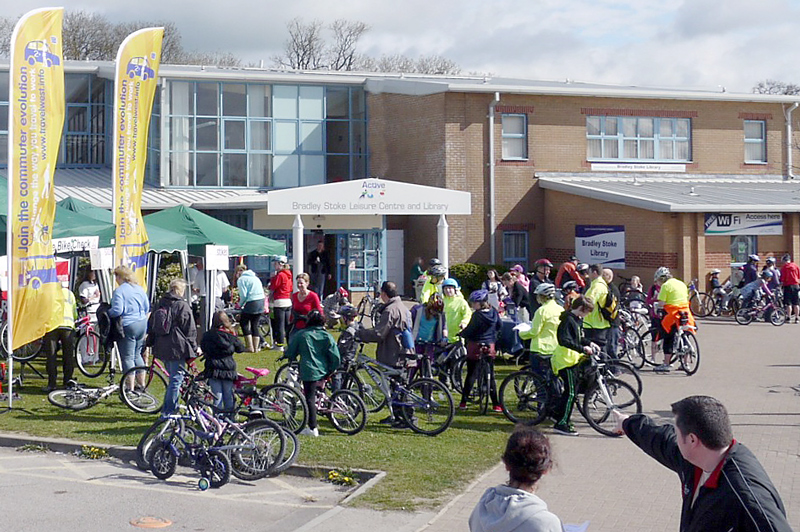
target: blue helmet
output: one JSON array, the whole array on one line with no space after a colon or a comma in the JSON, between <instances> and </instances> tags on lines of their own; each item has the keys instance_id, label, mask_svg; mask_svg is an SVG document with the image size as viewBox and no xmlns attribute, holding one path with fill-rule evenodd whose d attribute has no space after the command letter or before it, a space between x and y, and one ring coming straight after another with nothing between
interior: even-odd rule
<instances>
[{"instance_id":1,"label":"blue helmet","mask_svg":"<svg viewBox=\"0 0 800 532\"><path fill-rule=\"evenodd\" d=\"M480 303L488 301L488 297L489 293L488 291L483 289L479 289L472 292L469 297L469 303L481 302Z\"/></svg>"},{"instance_id":2,"label":"blue helmet","mask_svg":"<svg viewBox=\"0 0 800 532\"><path fill-rule=\"evenodd\" d=\"M456 288L454 289L458 289L460 288L459 284L456 279L455 279L451 277L444 280L442 284L442 288L449 286Z\"/></svg>"}]
</instances>

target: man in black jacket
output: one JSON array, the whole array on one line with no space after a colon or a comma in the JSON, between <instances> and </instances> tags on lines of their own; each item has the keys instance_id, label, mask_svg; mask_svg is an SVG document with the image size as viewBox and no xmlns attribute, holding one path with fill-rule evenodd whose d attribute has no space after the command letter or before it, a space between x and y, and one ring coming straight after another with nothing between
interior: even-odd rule
<instances>
[{"instance_id":1,"label":"man in black jacket","mask_svg":"<svg viewBox=\"0 0 800 532\"><path fill-rule=\"evenodd\" d=\"M681 479L683 499L680 532L790 532L783 503L776 489L761 465L751 451L733 439L727 411L717 399L705 396L691 396L672 404L672 412L675 416L675 425L656 425L649 417L639 414L628 417L615 411L620 432L624 432L639 448L666 467L676 472Z\"/></svg>"}]
</instances>

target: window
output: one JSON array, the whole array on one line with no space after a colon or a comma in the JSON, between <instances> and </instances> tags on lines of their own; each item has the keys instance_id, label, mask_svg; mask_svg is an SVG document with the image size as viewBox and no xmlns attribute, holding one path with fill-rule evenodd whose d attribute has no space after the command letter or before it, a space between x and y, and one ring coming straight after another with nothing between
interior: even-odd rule
<instances>
[{"instance_id":1,"label":"window","mask_svg":"<svg viewBox=\"0 0 800 532\"><path fill-rule=\"evenodd\" d=\"M627 117L588 116L586 121L587 139L587 160L640 161L657 161L666 162L691 160L690 140L691 136L691 119L674 118Z\"/></svg>"},{"instance_id":2,"label":"window","mask_svg":"<svg viewBox=\"0 0 800 532\"><path fill-rule=\"evenodd\" d=\"M518 264L522 265L527 272L528 270L528 242L529 238L528 231L503 231L503 258L504 264L508 267Z\"/></svg>"},{"instance_id":3,"label":"window","mask_svg":"<svg viewBox=\"0 0 800 532\"><path fill-rule=\"evenodd\" d=\"M744 120L744 137L745 163L767 163L766 140L766 122L762 120Z\"/></svg>"},{"instance_id":4,"label":"window","mask_svg":"<svg viewBox=\"0 0 800 532\"><path fill-rule=\"evenodd\" d=\"M523 114L501 114L502 126L502 160L528 160L527 145L527 116Z\"/></svg>"},{"instance_id":5,"label":"window","mask_svg":"<svg viewBox=\"0 0 800 532\"><path fill-rule=\"evenodd\" d=\"M731 236L731 263L746 263L750 254L757 254L757 236L753 235L739 235L735 236Z\"/></svg>"}]
</instances>

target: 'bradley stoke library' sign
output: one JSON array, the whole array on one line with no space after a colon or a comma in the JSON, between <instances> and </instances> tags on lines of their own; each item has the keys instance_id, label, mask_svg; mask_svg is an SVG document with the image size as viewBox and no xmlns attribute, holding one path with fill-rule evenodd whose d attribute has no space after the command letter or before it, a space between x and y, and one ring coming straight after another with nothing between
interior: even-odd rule
<instances>
[{"instance_id":1,"label":"'bradley stoke library' sign","mask_svg":"<svg viewBox=\"0 0 800 532\"><path fill-rule=\"evenodd\" d=\"M395 214L471 214L470 193L388 180L370 178L343 182L273 191L268 193L268 215L291 214L322 215L339 214L376 214L380 215Z\"/></svg>"}]
</instances>

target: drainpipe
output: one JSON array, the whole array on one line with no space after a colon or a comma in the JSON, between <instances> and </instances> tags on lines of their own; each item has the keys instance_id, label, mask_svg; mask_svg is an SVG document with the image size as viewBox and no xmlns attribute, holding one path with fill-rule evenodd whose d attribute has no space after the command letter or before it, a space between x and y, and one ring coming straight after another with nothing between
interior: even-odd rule
<instances>
[{"instance_id":1,"label":"drainpipe","mask_svg":"<svg viewBox=\"0 0 800 532\"><path fill-rule=\"evenodd\" d=\"M495 112L495 108L500 99L500 92L495 92L494 100L490 103L488 116L489 124L489 135L488 139L489 145L489 214L490 236L490 264L496 264L496 223L495 200Z\"/></svg>"},{"instance_id":2,"label":"drainpipe","mask_svg":"<svg viewBox=\"0 0 800 532\"><path fill-rule=\"evenodd\" d=\"M793 168L793 159L792 152L793 148L792 143L792 130L791 117L792 113L800 104L800 103L796 102L789 108L784 110L786 121L786 134L787 156L786 155L787 169L785 179L794 179Z\"/></svg>"}]
</instances>

